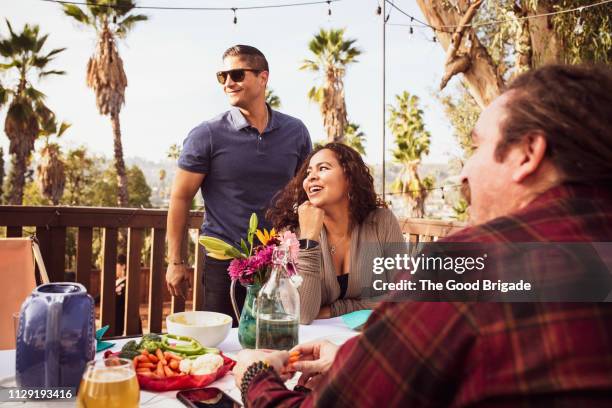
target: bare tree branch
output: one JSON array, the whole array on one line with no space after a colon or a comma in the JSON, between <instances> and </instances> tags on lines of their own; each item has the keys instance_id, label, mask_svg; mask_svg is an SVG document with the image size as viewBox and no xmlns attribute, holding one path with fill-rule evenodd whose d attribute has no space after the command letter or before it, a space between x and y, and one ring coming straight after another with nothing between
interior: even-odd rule
<instances>
[{"instance_id":1,"label":"bare tree branch","mask_svg":"<svg viewBox=\"0 0 612 408\"><path fill-rule=\"evenodd\" d=\"M465 73L470 68L471 64L471 57L465 53L455 56L451 61L447 61L445 68L445 72L442 78L440 85L440 90L444 89L452 77L460 73Z\"/></svg>"},{"instance_id":2,"label":"bare tree branch","mask_svg":"<svg viewBox=\"0 0 612 408\"><path fill-rule=\"evenodd\" d=\"M497 71L497 67L486 49L474 34L474 30L470 27L465 27L473 18L482 1L481 0L471 3L466 0L457 0L457 8L448 8L444 0L416 0L429 24L436 27L449 26L460 26L455 32L449 33L437 30L436 34L447 55L446 71L441 84L443 88L453 76L459 73L463 73L463 79L470 93L479 106L483 108L491 102L496 96L500 94L503 87L503 80ZM471 46L468 52L459 52L461 41L466 34L470 36ZM448 60L448 56L454 57ZM469 63L465 61L469 58Z\"/></svg>"},{"instance_id":3,"label":"bare tree branch","mask_svg":"<svg viewBox=\"0 0 612 408\"><path fill-rule=\"evenodd\" d=\"M451 43L447 50L446 65L450 64L455 57L459 49L465 32L468 28L467 26L471 21L475 15L479 8L482 3L482 0L477 0L476 2L472 3L462 17L459 23L451 37Z\"/></svg>"}]
</instances>

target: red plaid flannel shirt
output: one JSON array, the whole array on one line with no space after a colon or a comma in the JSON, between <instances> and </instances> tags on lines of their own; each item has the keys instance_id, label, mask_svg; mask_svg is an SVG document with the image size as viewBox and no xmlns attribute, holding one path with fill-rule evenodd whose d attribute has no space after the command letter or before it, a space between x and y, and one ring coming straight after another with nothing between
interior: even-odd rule
<instances>
[{"instance_id":1,"label":"red plaid flannel shirt","mask_svg":"<svg viewBox=\"0 0 612 408\"><path fill-rule=\"evenodd\" d=\"M291 407L295 406L354 407L523 406L612 406L612 303L461 303L406 302L383 304L375 310L362 334L346 342L340 349L332 367L316 390L307 395L289 390L272 374L261 374L252 381L247 394L248 405L254 407ZM520 212L464 230L444 240L451 242L541 242L612 241L612 191L583 186L565 185L548 190ZM527 262L519 258L512 262Z\"/></svg>"}]
</instances>

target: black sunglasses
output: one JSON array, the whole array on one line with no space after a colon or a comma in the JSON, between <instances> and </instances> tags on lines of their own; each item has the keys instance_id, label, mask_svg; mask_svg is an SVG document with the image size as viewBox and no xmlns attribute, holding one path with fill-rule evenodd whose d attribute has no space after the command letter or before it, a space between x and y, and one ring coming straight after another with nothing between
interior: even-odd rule
<instances>
[{"instance_id":1,"label":"black sunglasses","mask_svg":"<svg viewBox=\"0 0 612 408\"><path fill-rule=\"evenodd\" d=\"M246 72L248 71L253 72L257 74L263 71L262 70L254 69L242 68L244 69L236 69L225 71L220 71L215 74L219 83L223 85L225 84L228 76L235 82L242 82L245 78Z\"/></svg>"}]
</instances>

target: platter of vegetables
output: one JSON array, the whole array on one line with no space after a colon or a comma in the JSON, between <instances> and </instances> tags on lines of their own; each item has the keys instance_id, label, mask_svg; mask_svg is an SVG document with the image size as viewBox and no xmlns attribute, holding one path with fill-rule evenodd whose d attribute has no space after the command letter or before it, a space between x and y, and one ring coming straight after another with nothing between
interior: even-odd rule
<instances>
[{"instance_id":1,"label":"platter of vegetables","mask_svg":"<svg viewBox=\"0 0 612 408\"><path fill-rule=\"evenodd\" d=\"M222 377L234 366L235 362L221 353L219 349L203 347L197 340L190 337L167 334L163 335L155 334L145 334L140 341L132 340L126 343L118 353L106 352L105 357L113 355L133 361L134 366L141 389L153 391L165 391L204 387Z\"/></svg>"}]
</instances>

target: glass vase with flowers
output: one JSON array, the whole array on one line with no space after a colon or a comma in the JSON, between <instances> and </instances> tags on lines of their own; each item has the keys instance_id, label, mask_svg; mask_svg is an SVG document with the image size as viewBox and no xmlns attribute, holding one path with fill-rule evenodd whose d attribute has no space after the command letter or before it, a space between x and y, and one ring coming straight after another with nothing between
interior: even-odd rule
<instances>
[{"instance_id":1,"label":"glass vase with flowers","mask_svg":"<svg viewBox=\"0 0 612 408\"><path fill-rule=\"evenodd\" d=\"M235 247L217 238L203 235L198 242L206 248L207 255L213 258L223 260L231 260L228 270L231 279L230 294L234 311L239 322L238 336L241 345L245 348L256 348L256 302L259 291L269 278L273 267L273 255L275 248L284 248L288 251L287 272L294 285L299 286L301 280L297 273L295 265L299 251L299 241L293 232L286 231L279 235L275 230L258 229L258 219L254 212L250 219L247 234L247 240L241 239L240 245ZM237 282L243 285L246 289L246 297L241 313L239 313L235 297L235 286ZM259 242L255 242L255 237Z\"/></svg>"}]
</instances>

